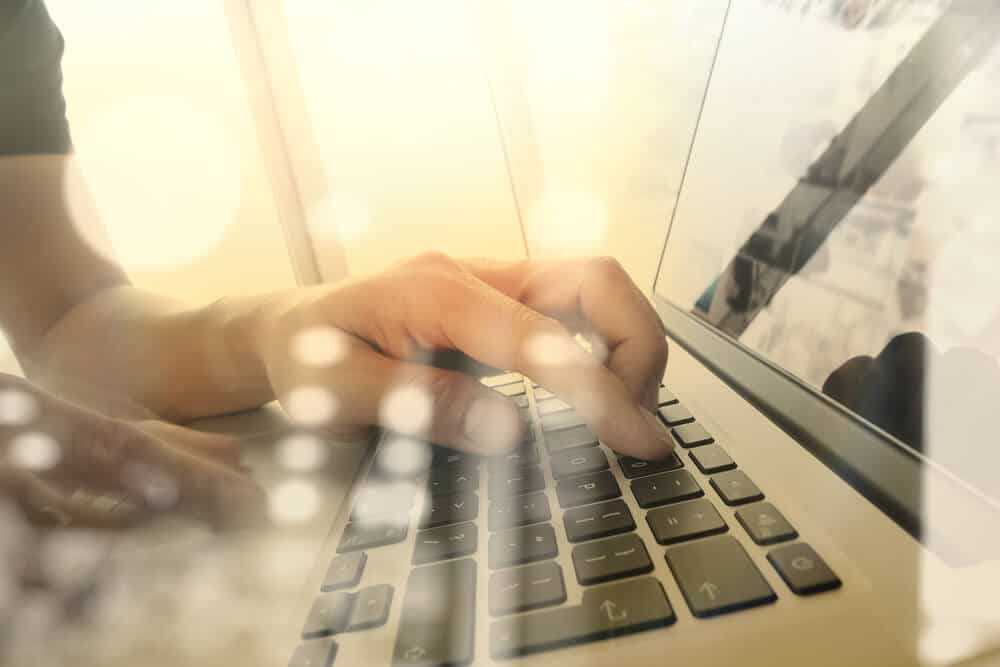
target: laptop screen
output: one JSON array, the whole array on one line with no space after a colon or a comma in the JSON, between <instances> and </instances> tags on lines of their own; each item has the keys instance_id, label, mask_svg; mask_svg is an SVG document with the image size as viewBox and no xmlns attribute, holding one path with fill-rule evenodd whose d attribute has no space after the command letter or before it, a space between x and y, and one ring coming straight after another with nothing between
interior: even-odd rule
<instances>
[{"instance_id":1,"label":"laptop screen","mask_svg":"<svg viewBox=\"0 0 1000 667\"><path fill-rule=\"evenodd\" d=\"M993 417L1000 404L1000 49L994 49L999 13L994 2L753 0L729 3L656 284L656 293L689 312L775 366L835 400L941 467L985 499L1000 503L1000 454Z\"/></svg>"}]
</instances>

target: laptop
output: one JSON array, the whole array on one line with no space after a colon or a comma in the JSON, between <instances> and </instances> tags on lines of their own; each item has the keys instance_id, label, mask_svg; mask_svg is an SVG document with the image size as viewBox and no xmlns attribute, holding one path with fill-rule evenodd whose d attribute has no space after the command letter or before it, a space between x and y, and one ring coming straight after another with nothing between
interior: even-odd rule
<instances>
[{"instance_id":1,"label":"laptop","mask_svg":"<svg viewBox=\"0 0 1000 667\"><path fill-rule=\"evenodd\" d=\"M990 0L943 2L738 2L709 3L718 19L680 190L670 218L652 298L672 344L657 410L679 444L672 457L654 462L619 456L596 438L571 407L530 378L504 371L481 381L520 406L530 434L509 456L487 459L384 432L364 455L306 585L300 609L284 622L290 666L635 665L1000 665L1000 451L990 417L1000 395L1000 303L995 296L999 161L1000 7ZM505 140L516 153L518 133L507 123Z\"/></svg>"}]
</instances>

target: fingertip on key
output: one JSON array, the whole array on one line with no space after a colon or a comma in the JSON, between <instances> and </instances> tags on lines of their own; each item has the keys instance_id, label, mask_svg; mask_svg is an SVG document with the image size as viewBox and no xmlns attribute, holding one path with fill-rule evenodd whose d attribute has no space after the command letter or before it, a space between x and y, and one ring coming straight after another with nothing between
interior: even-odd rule
<instances>
[{"instance_id":1,"label":"fingertip on key","mask_svg":"<svg viewBox=\"0 0 1000 667\"><path fill-rule=\"evenodd\" d=\"M639 410L649 430L649 435L640 458L647 460L657 460L666 458L673 452L676 446L674 439L666 425L660 420L656 414L640 406Z\"/></svg>"},{"instance_id":2,"label":"fingertip on key","mask_svg":"<svg viewBox=\"0 0 1000 667\"><path fill-rule=\"evenodd\" d=\"M526 427L520 418L516 406L511 402L502 398L477 398L470 404L465 416L465 435L483 454L502 454L514 449L523 436Z\"/></svg>"}]
</instances>

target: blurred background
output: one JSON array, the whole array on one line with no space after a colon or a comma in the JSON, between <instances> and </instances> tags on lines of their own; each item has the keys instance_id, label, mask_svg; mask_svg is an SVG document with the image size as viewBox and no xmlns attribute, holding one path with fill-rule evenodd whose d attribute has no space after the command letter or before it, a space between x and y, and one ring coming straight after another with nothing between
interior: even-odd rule
<instances>
[{"instance_id":1,"label":"blurred background","mask_svg":"<svg viewBox=\"0 0 1000 667\"><path fill-rule=\"evenodd\" d=\"M275 0L132 2L49 0L50 11L66 37L65 86L73 135L85 178L118 253L138 283L194 302L292 285L295 278L281 223L297 225L295 207L286 205L282 169L294 174L303 215L314 240L321 277L328 280L378 270L400 258L427 249L511 259L577 252L616 254L648 289L701 90L694 53L698 7L717 3L516 1L508 3ZM508 159L522 158L517 178L525 193L520 202L512 188ZM503 129L497 119L512 107L531 116ZM517 91L507 86L511 70L522 75ZM715 33L703 43L710 56ZM646 202L637 221L636 198Z\"/></svg>"}]
</instances>

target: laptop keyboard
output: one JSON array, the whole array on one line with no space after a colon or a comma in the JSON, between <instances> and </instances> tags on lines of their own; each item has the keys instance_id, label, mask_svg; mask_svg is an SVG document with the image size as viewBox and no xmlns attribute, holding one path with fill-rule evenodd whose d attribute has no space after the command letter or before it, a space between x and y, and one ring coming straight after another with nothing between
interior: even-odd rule
<instances>
[{"instance_id":1,"label":"laptop keyboard","mask_svg":"<svg viewBox=\"0 0 1000 667\"><path fill-rule=\"evenodd\" d=\"M385 626L393 605L401 605L400 622L394 641L393 666L461 666L474 660L477 596L486 596L489 654L496 661L670 625L677 621L672 604L685 604L696 619L731 613L774 602L780 594L811 595L840 587L841 581L774 505L668 388L660 388L658 415L671 428L679 449L663 461L645 461L613 453L601 443L569 405L514 373L484 379L483 383L517 402L532 429L520 447L506 456L488 459L435 446L427 467L416 478L427 492L423 503L405 486L379 484L377 464L354 501L350 518L301 633L302 643L292 656L291 667L329 667L335 664L339 639ZM359 588L369 551L405 541L415 529L410 571L401 600L388 582ZM741 531L759 547L789 590L775 592L732 531ZM655 559L664 559L684 599L671 601L653 572ZM568 576L584 588L580 604L567 604ZM477 568L489 569L488 591L477 591ZM645 521L656 542L648 542L636 531L637 521ZM563 532L572 549L560 554L556 530ZM629 495L641 509L637 516L623 498Z\"/></svg>"}]
</instances>

